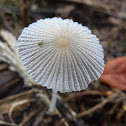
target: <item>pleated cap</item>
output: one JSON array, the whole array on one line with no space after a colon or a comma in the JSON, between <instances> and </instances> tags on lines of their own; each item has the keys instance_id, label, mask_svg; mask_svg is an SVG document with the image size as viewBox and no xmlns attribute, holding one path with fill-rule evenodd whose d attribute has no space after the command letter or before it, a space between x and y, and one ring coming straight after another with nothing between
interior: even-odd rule
<instances>
[{"instance_id":1,"label":"pleated cap","mask_svg":"<svg viewBox=\"0 0 126 126\"><path fill-rule=\"evenodd\" d=\"M99 42L99 39L94 35L91 32L87 27L80 24L76 22L74 22L70 19L63 19L54 17L56 18L51 18L41 19L25 28L23 30L17 41L19 52L22 62L30 76L39 84L55 91L60 91L61 93L68 92L76 91L80 91L87 88L90 83L94 80L99 79L104 69L104 58L103 49Z\"/></svg>"}]
</instances>

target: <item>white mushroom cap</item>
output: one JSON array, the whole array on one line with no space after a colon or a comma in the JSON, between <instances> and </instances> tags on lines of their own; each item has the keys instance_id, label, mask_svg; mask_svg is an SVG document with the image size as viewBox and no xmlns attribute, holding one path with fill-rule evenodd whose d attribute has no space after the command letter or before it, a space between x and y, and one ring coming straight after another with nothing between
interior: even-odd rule
<instances>
[{"instance_id":1,"label":"white mushroom cap","mask_svg":"<svg viewBox=\"0 0 126 126\"><path fill-rule=\"evenodd\" d=\"M25 28L23 30L21 34L18 39L18 47L21 59L26 69L29 74L35 81L43 86L45 86L49 89L51 89L55 91L59 91L63 93L65 92L80 91L87 88L89 83L100 78L101 74L103 73L104 67L104 59L103 61L104 56L102 47L99 43L99 39L94 35L91 32L88 28L69 19L64 19L58 18L54 17L56 18L49 19L51 18L41 19Z\"/></svg>"}]
</instances>

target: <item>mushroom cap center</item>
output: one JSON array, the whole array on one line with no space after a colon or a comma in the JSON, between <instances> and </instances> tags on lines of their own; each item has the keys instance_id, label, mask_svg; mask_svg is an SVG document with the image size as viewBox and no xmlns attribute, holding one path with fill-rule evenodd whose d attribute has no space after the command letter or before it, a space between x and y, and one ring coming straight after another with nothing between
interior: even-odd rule
<instances>
[{"instance_id":1,"label":"mushroom cap center","mask_svg":"<svg viewBox=\"0 0 126 126\"><path fill-rule=\"evenodd\" d=\"M66 37L60 37L57 41L59 47L62 48L68 47L70 44L70 40Z\"/></svg>"}]
</instances>

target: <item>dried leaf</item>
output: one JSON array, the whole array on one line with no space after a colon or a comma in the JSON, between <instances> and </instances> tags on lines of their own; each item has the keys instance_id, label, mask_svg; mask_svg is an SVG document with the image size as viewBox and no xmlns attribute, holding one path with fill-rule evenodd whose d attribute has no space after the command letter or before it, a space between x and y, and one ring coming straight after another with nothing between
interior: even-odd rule
<instances>
[{"instance_id":1,"label":"dried leaf","mask_svg":"<svg viewBox=\"0 0 126 126\"><path fill-rule=\"evenodd\" d=\"M113 87L118 88L122 90L126 90L126 56L122 57L121 57L113 60L109 62L105 65L105 68L103 73L100 79L107 84Z\"/></svg>"},{"instance_id":2,"label":"dried leaf","mask_svg":"<svg viewBox=\"0 0 126 126\"><path fill-rule=\"evenodd\" d=\"M18 53L17 44L16 37L9 32L4 30L0 30L0 34L4 41L5 39L5 42L2 42L0 39L0 61L1 61L5 62L9 64L9 68L11 71L15 71L18 72L21 77L25 79L24 80L26 86L32 84L36 82L27 74L27 73L21 61Z\"/></svg>"}]
</instances>

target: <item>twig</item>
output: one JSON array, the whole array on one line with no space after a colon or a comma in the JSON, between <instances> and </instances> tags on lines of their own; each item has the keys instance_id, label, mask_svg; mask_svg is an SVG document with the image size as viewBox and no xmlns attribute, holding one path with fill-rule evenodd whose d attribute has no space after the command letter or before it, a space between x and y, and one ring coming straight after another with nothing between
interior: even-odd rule
<instances>
[{"instance_id":1,"label":"twig","mask_svg":"<svg viewBox=\"0 0 126 126\"><path fill-rule=\"evenodd\" d=\"M15 126L13 124L8 122L0 121L0 125L13 126Z\"/></svg>"},{"instance_id":2,"label":"twig","mask_svg":"<svg viewBox=\"0 0 126 126\"><path fill-rule=\"evenodd\" d=\"M15 121L14 121L12 117L12 113L16 107L24 104L28 104L27 103L36 101L36 99L24 99L24 100L14 103L13 104L10 109L9 112L9 117L10 119L13 124L17 125Z\"/></svg>"},{"instance_id":3,"label":"twig","mask_svg":"<svg viewBox=\"0 0 126 126\"><path fill-rule=\"evenodd\" d=\"M23 19L24 25L26 28L29 24L28 18L29 20L28 15L28 0L20 0L21 6L22 17Z\"/></svg>"},{"instance_id":4,"label":"twig","mask_svg":"<svg viewBox=\"0 0 126 126\"><path fill-rule=\"evenodd\" d=\"M116 109L122 101L124 101L125 98L126 100L126 95L125 95L121 97L120 97L119 101L116 103L115 104L109 112L108 114L113 114L114 113Z\"/></svg>"},{"instance_id":5,"label":"twig","mask_svg":"<svg viewBox=\"0 0 126 126\"><path fill-rule=\"evenodd\" d=\"M69 95L68 97L64 98L64 101L68 101L72 99L74 99L78 97L80 97L84 95L103 95L103 93L102 92L90 90L89 92L89 90L87 91L80 92L74 93Z\"/></svg>"},{"instance_id":6,"label":"twig","mask_svg":"<svg viewBox=\"0 0 126 126\"><path fill-rule=\"evenodd\" d=\"M39 112L40 112L40 110L44 107L40 106L39 108L35 109L22 121L19 125L20 126L24 126L26 122L27 122L34 116Z\"/></svg>"},{"instance_id":7,"label":"twig","mask_svg":"<svg viewBox=\"0 0 126 126\"><path fill-rule=\"evenodd\" d=\"M82 117L90 114L94 112L98 109L102 107L107 103L110 102L110 101L118 96L118 93L114 94L110 96L95 106L90 109L86 111L84 111L80 113L77 114L77 117Z\"/></svg>"},{"instance_id":8,"label":"twig","mask_svg":"<svg viewBox=\"0 0 126 126\"><path fill-rule=\"evenodd\" d=\"M30 89L32 90L21 92L23 93L16 94L5 98L0 100L0 104L11 103L12 101L16 102L17 101L23 100L25 98L33 98L33 97L37 92L38 91L34 89Z\"/></svg>"}]
</instances>

